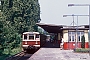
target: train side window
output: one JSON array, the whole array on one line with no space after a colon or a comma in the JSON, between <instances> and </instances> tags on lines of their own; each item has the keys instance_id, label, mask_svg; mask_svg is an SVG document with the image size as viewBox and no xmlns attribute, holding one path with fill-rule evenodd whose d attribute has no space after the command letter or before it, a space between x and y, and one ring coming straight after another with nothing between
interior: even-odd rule
<instances>
[{"instance_id":1,"label":"train side window","mask_svg":"<svg viewBox=\"0 0 90 60\"><path fill-rule=\"evenodd\" d=\"M29 36L29 40L34 40L34 34L30 34Z\"/></svg>"},{"instance_id":2,"label":"train side window","mask_svg":"<svg viewBox=\"0 0 90 60\"><path fill-rule=\"evenodd\" d=\"M24 34L24 39L27 39L27 34Z\"/></svg>"},{"instance_id":3,"label":"train side window","mask_svg":"<svg viewBox=\"0 0 90 60\"><path fill-rule=\"evenodd\" d=\"M36 34L36 38L39 38L39 34Z\"/></svg>"}]
</instances>

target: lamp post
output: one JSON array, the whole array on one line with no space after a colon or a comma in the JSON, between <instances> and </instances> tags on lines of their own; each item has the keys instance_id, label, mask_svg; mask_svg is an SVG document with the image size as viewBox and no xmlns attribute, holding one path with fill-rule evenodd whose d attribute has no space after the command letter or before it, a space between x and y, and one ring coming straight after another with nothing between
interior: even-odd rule
<instances>
[{"instance_id":1,"label":"lamp post","mask_svg":"<svg viewBox=\"0 0 90 60\"><path fill-rule=\"evenodd\" d=\"M78 16L90 16L88 15L77 15L71 14L73 15L63 15L63 17L71 16L77 16L77 26L78 24ZM74 22L74 17L73 18L73 24Z\"/></svg>"},{"instance_id":2,"label":"lamp post","mask_svg":"<svg viewBox=\"0 0 90 60\"><path fill-rule=\"evenodd\" d=\"M71 15L63 15L63 17L72 16L73 17L73 21L70 25L73 23L73 27L75 22L74 21L74 14Z\"/></svg>"},{"instance_id":3,"label":"lamp post","mask_svg":"<svg viewBox=\"0 0 90 60\"><path fill-rule=\"evenodd\" d=\"M90 16L88 15L77 15L71 14L73 15L63 15L63 17L72 16L74 17L75 15L77 18L77 25L75 38L76 38L75 43L75 50L78 46L78 33L77 35L78 29L78 16ZM74 18L73 20L73 27L74 25Z\"/></svg>"},{"instance_id":4,"label":"lamp post","mask_svg":"<svg viewBox=\"0 0 90 60\"><path fill-rule=\"evenodd\" d=\"M89 56L90 54L90 4L68 4L68 6L89 6Z\"/></svg>"}]
</instances>

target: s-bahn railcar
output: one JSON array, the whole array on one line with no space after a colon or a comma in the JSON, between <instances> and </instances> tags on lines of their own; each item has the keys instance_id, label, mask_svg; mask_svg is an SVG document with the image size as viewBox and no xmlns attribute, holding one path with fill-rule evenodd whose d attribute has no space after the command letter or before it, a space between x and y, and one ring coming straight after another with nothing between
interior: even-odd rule
<instances>
[{"instance_id":1,"label":"s-bahn railcar","mask_svg":"<svg viewBox=\"0 0 90 60\"><path fill-rule=\"evenodd\" d=\"M43 46L46 41L46 36L42 34L41 34L38 32L24 32L23 35L22 46L24 50L28 50L26 49L34 47L36 48L39 48Z\"/></svg>"}]
</instances>

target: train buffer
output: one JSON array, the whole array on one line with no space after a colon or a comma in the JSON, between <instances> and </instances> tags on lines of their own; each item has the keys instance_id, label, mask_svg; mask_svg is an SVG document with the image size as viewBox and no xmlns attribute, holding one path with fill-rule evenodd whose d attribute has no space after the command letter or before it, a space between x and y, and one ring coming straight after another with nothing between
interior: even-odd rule
<instances>
[{"instance_id":1,"label":"train buffer","mask_svg":"<svg viewBox=\"0 0 90 60\"><path fill-rule=\"evenodd\" d=\"M79 53L74 53L73 50L60 50L60 48L40 48L37 52L32 55L28 60L90 60L90 57L88 53L83 53L85 54Z\"/></svg>"}]
</instances>

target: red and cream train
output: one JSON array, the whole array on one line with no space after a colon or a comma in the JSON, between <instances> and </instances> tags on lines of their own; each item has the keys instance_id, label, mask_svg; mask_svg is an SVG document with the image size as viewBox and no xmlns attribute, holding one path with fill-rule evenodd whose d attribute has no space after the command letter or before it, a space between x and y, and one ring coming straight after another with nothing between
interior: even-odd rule
<instances>
[{"instance_id":1,"label":"red and cream train","mask_svg":"<svg viewBox=\"0 0 90 60\"><path fill-rule=\"evenodd\" d=\"M31 46L38 48L42 47L46 41L46 36L42 34L41 34L38 32L24 32L23 35L22 46L24 50L29 48Z\"/></svg>"}]
</instances>

